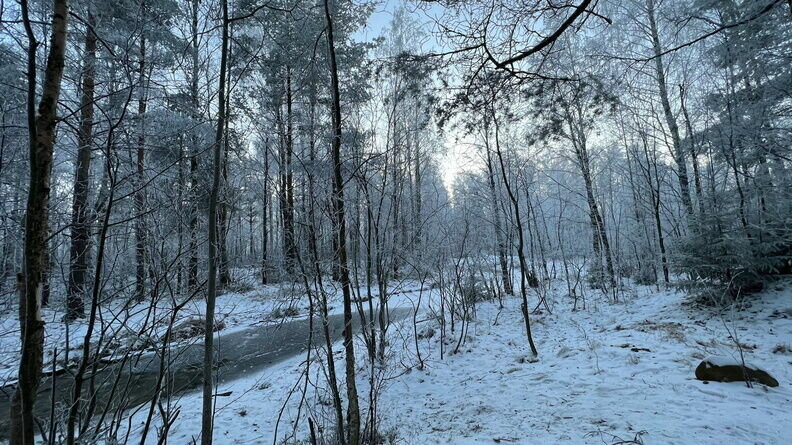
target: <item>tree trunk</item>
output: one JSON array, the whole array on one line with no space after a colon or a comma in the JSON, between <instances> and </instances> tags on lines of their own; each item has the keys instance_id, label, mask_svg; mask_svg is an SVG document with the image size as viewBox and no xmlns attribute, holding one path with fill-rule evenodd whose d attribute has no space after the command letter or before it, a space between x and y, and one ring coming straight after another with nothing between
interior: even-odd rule
<instances>
[{"instance_id":1,"label":"tree trunk","mask_svg":"<svg viewBox=\"0 0 792 445\"><path fill-rule=\"evenodd\" d=\"M67 445L74 445L76 437L75 425L79 416L81 403L83 399L82 390L86 373L90 362L90 349L92 345L91 339L95 328L98 314L100 297L102 286L101 272L103 268L106 242L108 231L110 227L110 219L115 200L116 178L113 171L111 149L114 142L113 136L116 126L113 126L110 130L107 141L106 166L106 173L110 179L110 187L107 205L103 217L98 243L94 278L91 295L91 302L86 331L84 335L79 365L74 375L74 383L72 389L72 398L67 417L66 438ZM91 403L95 403L95 391L91 384ZM93 410L89 406L88 413ZM85 418L90 419L90 413ZM123 121L119 118L118 123Z\"/></svg>"},{"instance_id":2,"label":"tree trunk","mask_svg":"<svg viewBox=\"0 0 792 445\"><path fill-rule=\"evenodd\" d=\"M268 226L269 196L269 140L267 139L263 150L264 162L264 179L263 188L262 211L262 247L261 282L266 285L268 282L269 269L268 252L268 237L269 233Z\"/></svg>"},{"instance_id":3,"label":"tree trunk","mask_svg":"<svg viewBox=\"0 0 792 445\"><path fill-rule=\"evenodd\" d=\"M664 280L665 283L669 283L669 269L665 244L665 239L662 230L662 225L660 209L661 209L661 182L657 168L657 161L655 152L650 160L649 154L649 146L646 134L641 131L640 136L642 140L645 162L646 162L645 173L648 186L650 190L650 196L653 212L655 227L657 233L658 243Z\"/></svg>"},{"instance_id":4,"label":"tree trunk","mask_svg":"<svg viewBox=\"0 0 792 445\"><path fill-rule=\"evenodd\" d=\"M517 250L520 267L521 275L520 285L522 302L521 307L525 325L527 337L532 354L537 357L538 352L533 340L529 316L526 284L528 277L528 268L524 253L524 239L523 228L520 213L519 202L509 182L499 142L499 127L494 107L489 110L494 125L495 133L495 146L496 154L499 160L503 182L513 207L518 235L518 243Z\"/></svg>"},{"instance_id":5,"label":"tree trunk","mask_svg":"<svg viewBox=\"0 0 792 445\"><path fill-rule=\"evenodd\" d=\"M189 228L190 236L188 252L188 292L193 292L198 284L197 272L198 266L198 235L197 230L199 209L198 208L198 156L199 152L198 137L194 129L191 138L190 169L190 211ZM192 0L191 16L191 56L192 62L190 78L190 92L192 109L193 125L197 125L199 117L198 79L199 63L198 32L198 16L199 0Z\"/></svg>"},{"instance_id":6,"label":"tree trunk","mask_svg":"<svg viewBox=\"0 0 792 445\"><path fill-rule=\"evenodd\" d=\"M499 262L503 281L504 291L507 295L513 295L513 286L511 272L508 265L507 256L507 250L501 223L499 203L495 181L495 175L489 143L489 135L487 131L485 138L485 142L487 154L488 186L489 184L490 197L493 207L494 228Z\"/></svg>"},{"instance_id":7,"label":"tree trunk","mask_svg":"<svg viewBox=\"0 0 792 445\"><path fill-rule=\"evenodd\" d=\"M220 188L224 191L220 194L218 205L219 209L218 222L219 278L220 288L224 287L229 284L230 280L229 263L228 238L229 226L229 206L226 186L228 182L229 137L228 137L229 119L226 115L223 143L221 182ZM226 113L228 113L230 102L230 91L226 96Z\"/></svg>"},{"instance_id":8,"label":"tree trunk","mask_svg":"<svg viewBox=\"0 0 792 445\"><path fill-rule=\"evenodd\" d=\"M685 101L685 88L680 84L680 95L681 109L685 118L686 130L688 135L689 149L693 169L696 198L700 209L701 208L702 188L700 173L700 168L698 160L698 151L696 145L694 131L692 127L692 124Z\"/></svg>"},{"instance_id":9,"label":"tree trunk","mask_svg":"<svg viewBox=\"0 0 792 445\"><path fill-rule=\"evenodd\" d=\"M571 139L583 180L586 191L586 197L589 210L590 223L592 228L592 242L594 251L598 261L604 257L606 265L606 270L609 280L611 286L615 285L616 280L611 251L610 244L602 215L593 190L593 179L591 173L591 165L587 148L587 139L582 129L577 126L575 116L570 112L566 117L568 125L570 129ZM576 115L582 116L579 107Z\"/></svg>"},{"instance_id":10,"label":"tree trunk","mask_svg":"<svg viewBox=\"0 0 792 445\"><path fill-rule=\"evenodd\" d=\"M332 113L333 135L332 147L333 177L333 212L338 250L337 255L340 283L342 287L345 325L343 335L346 354L346 386L348 403L347 418L347 444L352 445L358 445L360 441L360 415L355 373L355 359L352 326L351 286L347 261L346 228L341 154L342 126L338 72L336 58L333 28L333 21L330 9L329 0L325 0L324 5L327 28L326 32L329 56L332 100Z\"/></svg>"},{"instance_id":11,"label":"tree trunk","mask_svg":"<svg viewBox=\"0 0 792 445\"><path fill-rule=\"evenodd\" d=\"M139 131L136 154L136 176L134 200L135 220L134 226L135 238L135 257L136 263L135 298L139 303L145 299L146 274L146 259L145 250L146 246L145 219L145 189L144 185L145 149L146 136L144 122L147 105L145 78L146 60L146 42L145 33L142 34L140 45L141 58L139 63L140 77L138 107ZM141 5L141 12L145 14L145 0Z\"/></svg>"},{"instance_id":12,"label":"tree trunk","mask_svg":"<svg viewBox=\"0 0 792 445\"><path fill-rule=\"evenodd\" d=\"M420 159L416 158L415 175L414 179L415 185L414 195L415 205L415 225L414 232L415 241L412 247L417 253L419 260L423 259L423 254L422 250L423 246L423 216L422 177L422 170L420 164ZM424 266L420 260L419 265Z\"/></svg>"},{"instance_id":13,"label":"tree trunk","mask_svg":"<svg viewBox=\"0 0 792 445\"><path fill-rule=\"evenodd\" d=\"M88 212L89 177L92 153L92 135L94 110L95 68L97 45L97 37L94 31L95 21L93 14L89 11L87 15L88 20L87 25L85 43L85 55L83 71L78 148L72 210L72 216L69 281L68 286L66 320L73 320L79 317L84 317L84 303L90 235L90 218Z\"/></svg>"},{"instance_id":14,"label":"tree trunk","mask_svg":"<svg viewBox=\"0 0 792 445\"><path fill-rule=\"evenodd\" d=\"M12 398L10 418L11 422L10 445L34 445L35 438L33 410L38 390L43 359L44 325L40 311L42 287L42 276L47 261L48 213L57 103L59 98L64 65L68 11L67 0L54 0L51 35L41 99L36 113L35 109L36 81L36 49L38 45L30 22L27 0L21 0L21 8L24 25L29 43L27 66L28 85L27 98L27 118L29 138L30 176L25 222L24 268L18 284L20 301L19 314L22 346L17 388Z\"/></svg>"},{"instance_id":15,"label":"tree trunk","mask_svg":"<svg viewBox=\"0 0 792 445\"><path fill-rule=\"evenodd\" d=\"M286 66L285 90L286 114L285 133L282 140L281 165L281 211L284 228L284 261L286 272L291 275L295 270L296 247L295 242L294 219L294 200L292 167L293 143L293 130L291 72L291 68Z\"/></svg>"},{"instance_id":16,"label":"tree trunk","mask_svg":"<svg viewBox=\"0 0 792 445\"><path fill-rule=\"evenodd\" d=\"M217 291L218 259L218 201L220 185L222 162L222 146L224 134L226 113L226 85L229 33L228 5L226 0L222 0L222 41L218 101L218 112L216 132L213 147L213 158L214 162L208 214L209 262L207 288L204 345L201 445L212 445L214 396L213 392L214 344L214 316Z\"/></svg>"},{"instance_id":17,"label":"tree trunk","mask_svg":"<svg viewBox=\"0 0 792 445\"><path fill-rule=\"evenodd\" d=\"M593 246L599 260L604 257L606 264L606 269L612 286L615 282L615 275L613 267L611 254L610 245L602 216L593 191L593 182L591 176L587 153L584 151L578 151L578 159L580 163L586 191L587 202L589 207L590 218L593 234Z\"/></svg>"},{"instance_id":18,"label":"tree trunk","mask_svg":"<svg viewBox=\"0 0 792 445\"><path fill-rule=\"evenodd\" d=\"M660 97L667 125L671 134L673 147L673 155L677 168L677 173L680 189L681 198L688 216L693 215L693 209L690 196L689 185L684 152L682 148L678 125L671 109L662 59L662 49L659 38L659 34L656 21L655 0L648 0L647 6L652 43L654 54L655 67Z\"/></svg>"}]
</instances>

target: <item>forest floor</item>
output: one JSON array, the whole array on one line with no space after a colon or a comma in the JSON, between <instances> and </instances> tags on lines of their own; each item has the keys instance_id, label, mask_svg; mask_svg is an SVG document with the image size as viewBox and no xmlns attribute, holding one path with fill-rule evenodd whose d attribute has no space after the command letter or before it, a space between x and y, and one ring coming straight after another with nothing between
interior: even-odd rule
<instances>
[{"instance_id":1,"label":"forest floor","mask_svg":"<svg viewBox=\"0 0 792 445\"><path fill-rule=\"evenodd\" d=\"M571 300L551 297L551 313L534 314L531 321L540 357L531 358L517 299L507 299L501 309L497 303L480 303L458 353L453 353L459 336L447 336L441 361L439 325L424 312L418 318L419 345L425 366L419 370L411 319L400 322L391 329L387 364L374 367L381 375L374 384L380 388L378 417L381 433L399 444L459 444L492 443L547 444L551 443L620 444L783 444L792 436L792 283L786 282L752 298L744 307L723 313L689 304L689 297L677 292L639 286L626 294L623 302L613 303L591 296L585 309L573 312ZM217 444L273 443L273 437L303 440L307 439L307 412L318 425L332 425L331 398L320 385L327 370L314 351L307 386L305 380L305 356L294 357L254 375L217 388L231 395L218 399L215 434ZM694 370L703 358L714 355L738 358L739 353L732 335L741 343L747 362L764 369L781 383L776 389L757 384L751 389L743 383L706 383L694 379ZM358 387L365 414L369 372L365 349L358 343ZM196 422L176 422L170 432L172 443L189 443L200 431ZM200 418L200 393L181 396L181 419ZM336 369L343 382L342 347L335 344ZM419 294L407 294L400 304L406 305ZM554 293L562 295L561 283ZM299 392L306 387L304 400Z\"/></svg>"},{"instance_id":2,"label":"forest floor","mask_svg":"<svg viewBox=\"0 0 792 445\"><path fill-rule=\"evenodd\" d=\"M783 444L792 436L792 282L781 283L726 313L690 304L690 298L679 292L636 286L624 294L621 303L610 303L600 295L589 295L586 307L574 311L561 281L549 292L550 309L530 317L539 357L531 357L517 298L505 299L502 308L494 302L480 302L460 344L458 323L453 336L448 325L441 358L441 329L431 312L437 309L434 291L416 291L418 283L402 283L402 292L394 296L390 308L420 305L415 328L410 317L391 326L386 363L374 365L379 396L379 432L400 444L549 443L611 444L615 443L674 444ZM327 371L322 350L311 351L309 373L304 370L308 351L247 377L220 386L215 427L216 444L273 443L273 437L304 440L308 437L306 417L308 413L320 427L331 428L333 416L331 397L323 384ZM221 334L265 323L277 323L285 308L296 307L295 319L305 317L305 297L293 297L299 291L273 286L250 285L218 298L218 318L225 320ZM712 355L739 358L734 335L739 342L748 362L767 371L781 383L776 389L757 384L751 389L743 383L704 383L694 379L694 370L703 358ZM201 401L200 392L178 395L179 415L169 434L171 444L190 443L199 432ZM12 379L18 354L13 313L0 318L0 370L5 379ZM361 335L357 335L358 388L366 415L371 369ZM63 328L55 311L47 311L48 346L65 345ZM103 311L106 325L113 315L127 320L114 328L134 330L135 323L143 323L145 311L122 317L110 306ZM336 371L343 387L343 345L334 344ZM137 443L145 409L132 418L130 439ZM72 345L83 342L84 322L71 325ZM201 317L202 306L197 300L184 310L184 318ZM416 329L423 369L416 354ZM332 312L340 312L340 305L334 301ZM156 443L154 433L146 440Z\"/></svg>"}]
</instances>

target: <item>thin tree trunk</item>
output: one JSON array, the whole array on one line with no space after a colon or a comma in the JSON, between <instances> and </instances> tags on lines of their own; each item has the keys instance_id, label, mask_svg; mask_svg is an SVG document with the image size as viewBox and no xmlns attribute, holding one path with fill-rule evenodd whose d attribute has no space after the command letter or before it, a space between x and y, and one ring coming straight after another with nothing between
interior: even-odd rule
<instances>
[{"instance_id":1,"label":"thin tree trunk","mask_svg":"<svg viewBox=\"0 0 792 445\"><path fill-rule=\"evenodd\" d=\"M500 214L500 207L497 190L495 182L495 174L489 142L489 132L485 132L485 140L487 160L488 180L491 201L493 206L494 227L499 263L501 269L504 291L507 295L513 295L514 291L510 268L509 269L507 258L507 250L501 223Z\"/></svg>"},{"instance_id":2,"label":"thin tree trunk","mask_svg":"<svg viewBox=\"0 0 792 445\"><path fill-rule=\"evenodd\" d=\"M418 273L422 273L423 269L422 259L423 257L423 245L422 236L423 223L422 212L423 211L422 182L421 153L417 142L416 142L414 162L415 162L414 173L414 188L413 192L414 196L414 242L412 248L418 255L417 265L422 268Z\"/></svg>"},{"instance_id":3,"label":"thin tree trunk","mask_svg":"<svg viewBox=\"0 0 792 445\"><path fill-rule=\"evenodd\" d=\"M141 58L139 63L140 77L138 108L139 131L136 154L136 191L134 195L134 208L136 213L134 226L135 238L135 257L136 263L135 298L139 303L145 298L146 275L146 259L145 250L146 246L145 219L144 213L145 209L145 194L144 179L145 157L145 145L146 139L144 122L147 104L145 80L146 58L146 40L145 33L142 34L140 45ZM144 0L141 4L141 13L145 14L146 5Z\"/></svg>"},{"instance_id":4,"label":"thin tree trunk","mask_svg":"<svg viewBox=\"0 0 792 445\"><path fill-rule=\"evenodd\" d=\"M646 164L645 173L646 171L647 184L650 190L650 196L652 204L655 227L658 239L658 247L660 252L664 281L665 283L669 283L669 269L665 244L665 239L662 230L662 226L660 210L661 206L660 191L660 180L657 165L656 155L654 153L650 161L648 142L645 134L641 131L640 136L641 136Z\"/></svg>"},{"instance_id":5,"label":"thin tree trunk","mask_svg":"<svg viewBox=\"0 0 792 445\"><path fill-rule=\"evenodd\" d=\"M263 188L262 211L262 248L261 279L262 284L268 284L268 278L269 265L268 258L268 238L269 232L268 228L269 194L269 141L268 138L265 142L263 153L264 159L264 179Z\"/></svg>"},{"instance_id":6,"label":"thin tree trunk","mask_svg":"<svg viewBox=\"0 0 792 445\"><path fill-rule=\"evenodd\" d=\"M228 7L227 0L221 0L222 14L222 41L218 101L218 112L216 132L213 147L213 158L214 162L208 214L209 234L209 266L207 284L204 349L201 445L212 445L214 396L213 392L214 384L213 380L214 356L214 315L217 292L218 258L218 201L220 185L222 162L222 146L224 134L226 113L226 85L229 33Z\"/></svg>"},{"instance_id":7,"label":"thin tree trunk","mask_svg":"<svg viewBox=\"0 0 792 445\"><path fill-rule=\"evenodd\" d=\"M41 97L37 113L35 109L36 81L36 49L38 45L30 21L27 0L21 0L21 11L28 40L27 63L28 88L27 95L27 117L29 140L30 172L29 187L25 221L24 268L19 280L21 349L17 388L12 398L10 418L11 422L10 445L34 445L35 438L33 410L39 385L43 358L44 324L41 318L42 277L47 261L48 213L57 103L60 95L65 56L68 9L67 0L54 0L50 43Z\"/></svg>"},{"instance_id":8,"label":"thin tree trunk","mask_svg":"<svg viewBox=\"0 0 792 445\"><path fill-rule=\"evenodd\" d=\"M221 188L223 192L219 198L218 206L219 208L218 220L219 276L220 288L225 287L230 281L228 240L229 224L229 209L228 198L226 194L228 190L226 186L228 182L229 139L228 137L229 119L226 115L223 143L222 167L221 178ZM230 102L230 91L226 96L226 113L228 113Z\"/></svg>"},{"instance_id":9,"label":"thin tree trunk","mask_svg":"<svg viewBox=\"0 0 792 445\"><path fill-rule=\"evenodd\" d=\"M184 205L186 193L188 191L187 187L185 171L185 145L183 135L179 135L178 138L179 143L177 176L178 180L177 201L178 210L177 233L177 252L179 252L179 258L176 275L177 282L176 287L177 294L182 294L184 290L183 288L185 267L184 266L184 258L181 253L184 252L184 217L185 211L189 212L189 208Z\"/></svg>"},{"instance_id":10,"label":"thin tree trunk","mask_svg":"<svg viewBox=\"0 0 792 445\"><path fill-rule=\"evenodd\" d=\"M328 382L333 402L337 432L337 438L341 444L345 444L343 408L339 389L334 356L332 346L332 337L330 333L327 298L327 294L323 286L323 275L316 232L317 220L315 206L317 200L315 190L315 179L312 171L306 171L308 183L308 197L307 210L309 222L307 226L309 250L311 254L315 284L321 297L320 299L322 320L322 326L325 342L327 361L327 368ZM309 161L315 161L314 112L315 101L310 102L310 122ZM296 259L300 268L306 288L310 299L310 289L299 251L297 253Z\"/></svg>"},{"instance_id":11,"label":"thin tree trunk","mask_svg":"<svg viewBox=\"0 0 792 445\"><path fill-rule=\"evenodd\" d=\"M680 96L681 108L685 121L689 144L689 149L692 163L694 178L694 182L696 197L699 207L699 212L701 207L702 191L702 186L700 174L700 168L698 160L698 151L696 145L694 131L692 127L692 123L689 115L685 100L685 88L680 84Z\"/></svg>"},{"instance_id":12,"label":"thin tree trunk","mask_svg":"<svg viewBox=\"0 0 792 445\"><path fill-rule=\"evenodd\" d=\"M642 168L642 164L638 158L638 153L631 155L631 148L627 141L626 134L623 121L621 122L627 165L629 182L630 186L634 216L637 226L641 228L646 242L646 248L651 249L651 238L645 221L644 212L640 204L640 200L641 192L636 181L633 167L633 163L637 164L638 168ZM635 257L638 269L637 276L646 278L645 274L649 265L644 262L645 253L643 247L640 252L633 241ZM652 261L651 269L653 283L657 281L657 272L656 265ZM650 188L651 190L651 183L649 183Z\"/></svg>"},{"instance_id":13,"label":"thin tree trunk","mask_svg":"<svg viewBox=\"0 0 792 445\"><path fill-rule=\"evenodd\" d=\"M342 131L342 116L340 108L340 96L333 27L333 20L330 8L329 0L325 0L324 5L327 28L326 32L328 47L331 79L333 139L332 144L333 180L333 213L335 225L338 251L337 256L339 267L339 276L343 295L344 317L344 343L346 354L346 386L348 403L347 416L347 444L352 445L358 445L360 441L360 417L358 397L355 375L355 359L352 326L351 286L347 261L346 228L341 153Z\"/></svg>"},{"instance_id":14,"label":"thin tree trunk","mask_svg":"<svg viewBox=\"0 0 792 445\"><path fill-rule=\"evenodd\" d=\"M615 281L615 276L612 263L610 245L604 225L600 210L593 192L593 184L586 154L579 154L579 159L583 159L586 161L581 161L581 167L582 168L587 200L590 212L590 218L594 237L593 242L595 253L605 257L606 265L606 270L612 285Z\"/></svg>"},{"instance_id":15,"label":"thin tree trunk","mask_svg":"<svg viewBox=\"0 0 792 445\"><path fill-rule=\"evenodd\" d=\"M193 292L198 285L197 271L198 267L198 235L197 231L198 219L198 156L199 152L197 132L194 128L191 137L190 170L190 208L189 233L188 286L188 292ZM198 35L198 16L199 0L192 0L191 16L191 56L192 62L190 78L190 92L192 109L193 125L197 125L199 114L198 82L199 60Z\"/></svg>"},{"instance_id":16,"label":"thin tree trunk","mask_svg":"<svg viewBox=\"0 0 792 445\"><path fill-rule=\"evenodd\" d=\"M591 165L587 148L587 138L581 129L575 125L575 120L570 113L567 117L572 136L572 141L585 187L586 191L586 197L589 208L590 223L592 228L593 236L593 249L599 262L604 255L606 266L606 271L608 275L611 286L615 285L616 280L613 265L610 243L601 213L593 189L593 179L591 173ZM578 110L578 115L583 114Z\"/></svg>"},{"instance_id":17,"label":"thin tree trunk","mask_svg":"<svg viewBox=\"0 0 792 445\"><path fill-rule=\"evenodd\" d=\"M521 278L520 282L522 303L521 308L523 316L528 340L531 351L534 356L539 355L532 337L528 306L526 283L528 278L528 268L524 253L524 239L523 228L520 213L519 201L513 191L508 179L499 141L499 126L493 105L493 107L490 111L495 131L495 150L500 163L502 178L508 195L512 203L518 235L518 242L517 251L521 274Z\"/></svg>"},{"instance_id":18,"label":"thin tree trunk","mask_svg":"<svg viewBox=\"0 0 792 445\"><path fill-rule=\"evenodd\" d=\"M681 145L681 140L678 126L670 105L669 95L666 83L665 73L662 58L662 49L659 38L659 33L656 21L655 0L648 0L647 8L654 56L656 74L661 102L664 111L665 119L672 137L673 151L673 157L677 166L677 173L680 189L681 198L688 216L693 215L693 209L690 194L685 155Z\"/></svg>"},{"instance_id":19,"label":"thin tree trunk","mask_svg":"<svg viewBox=\"0 0 792 445\"><path fill-rule=\"evenodd\" d=\"M294 200L292 167L293 145L292 87L291 86L292 79L291 72L291 68L286 66L285 90L286 112L285 134L283 136L283 141L281 157L281 210L284 228L284 259L286 272L290 274L294 272L296 252L294 224Z\"/></svg>"},{"instance_id":20,"label":"thin tree trunk","mask_svg":"<svg viewBox=\"0 0 792 445\"><path fill-rule=\"evenodd\" d=\"M115 125L110 131L108 138L106 162L106 172L110 178L110 187L108 201L103 219L99 236L99 244L97 250L96 266L91 297L91 304L87 327L83 340L82 354L78 368L74 376L74 384L72 390L72 403L69 409L67 420L66 445L75 445L75 427L82 400L82 388L90 360L91 341L98 314L100 293L102 288L101 273L103 266L107 236L110 225L110 218L115 198L116 181L112 166L112 157L110 150L113 144L113 133L116 127ZM123 117L117 121L122 123ZM95 393L92 388L91 394Z\"/></svg>"}]
</instances>

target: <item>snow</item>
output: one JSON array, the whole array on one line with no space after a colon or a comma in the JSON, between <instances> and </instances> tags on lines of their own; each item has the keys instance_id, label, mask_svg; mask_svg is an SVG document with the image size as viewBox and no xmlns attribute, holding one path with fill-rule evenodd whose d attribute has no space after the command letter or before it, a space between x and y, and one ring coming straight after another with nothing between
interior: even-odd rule
<instances>
[{"instance_id":1,"label":"snow","mask_svg":"<svg viewBox=\"0 0 792 445\"><path fill-rule=\"evenodd\" d=\"M101 305L93 338L95 342L105 331L105 337L114 337L120 340L121 345L108 347L107 355L119 355L130 349L144 349L158 343L166 332L174 302L162 297L156 305L142 304L129 306L118 300ZM223 333L228 333L260 324L279 322L272 315L275 309L294 304L299 305L302 301L294 296L287 286L263 286L254 282L252 277L237 275L236 285L243 290L239 292L230 291L217 298L216 319L224 324ZM42 317L45 323L45 354L44 369L48 370L52 368L53 350L58 349L58 368L62 367L65 347L69 344L70 362L80 358L83 341L87 330L87 318L78 319L68 325L62 321L64 313L60 307L42 309ZM0 357L4 357L0 364L0 386L14 383L18 369L20 344L19 324L14 311L0 315ZM180 312L174 326L179 325L183 320L202 318L205 310L205 301L200 298L192 298Z\"/></svg>"},{"instance_id":2,"label":"snow","mask_svg":"<svg viewBox=\"0 0 792 445\"><path fill-rule=\"evenodd\" d=\"M293 283L262 285L258 283L255 275L245 270L233 270L234 285L217 297L215 317L218 323L222 323L221 335L259 326L307 317L308 299L301 284ZM129 306L118 300L102 304L97 317L97 324L92 337L94 343L101 337L118 339L120 344L104 345L106 358L118 357L130 350L154 349L166 332L174 304L167 298L161 298L156 305L142 304ZM87 318L78 319L68 325L62 321L64 313L61 307L42 308L42 318L45 323L44 370L52 370L53 352L58 351L56 368L63 369L64 349L69 345L69 361L75 364L81 355L83 342L87 329ZM18 370L20 345L19 324L15 309L0 315L0 387L15 383ZM205 301L201 298L193 298L179 312L174 327L189 319L203 319L205 311ZM403 291L422 287L419 283L406 280L394 284L389 291L394 293L392 300L396 306L403 305ZM324 285L329 292L330 315L341 313L340 290L335 292L336 283L328 282ZM201 340L201 336L174 342L175 345ZM291 317L283 315L289 307L295 312Z\"/></svg>"},{"instance_id":3,"label":"snow","mask_svg":"<svg viewBox=\"0 0 792 445\"><path fill-rule=\"evenodd\" d=\"M445 356L440 360L440 327L425 313L420 316L419 332L435 331L435 335L418 340L426 367L418 370L410 322L404 322L391 329L388 363L374 368L378 372L380 431L394 435L397 443L418 444L518 443L523 444L570 443L717 444L721 443L784 444L792 437L792 363L789 344L792 340L792 286L788 282L783 290L767 291L745 308L724 313L688 305L682 293L645 287L635 287L622 304L614 304L590 295L586 310L571 312L572 302L561 297L563 284L550 291L552 313L534 314L531 321L540 356L534 360L527 345L517 299L507 299L502 309L495 303L481 303L457 354L453 353L459 332L446 338ZM232 391L231 396L219 398L214 440L220 444L273 443L277 417L281 414L277 438L307 439L307 412L324 425L332 424L321 359L312 361L309 385L305 386L303 370L306 356L300 355L269 368L262 373L220 386L218 393ZM745 356L780 381L778 389L734 383L704 383L694 379L694 370L701 360L712 355L739 360L736 340L741 344ZM186 443L198 435L200 412L200 394L186 394L180 399L180 414L169 434L172 443ZM357 342L358 388L365 415L370 371L361 342ZM341 345L334 347L340 381L344 381ZM132 437L139 438L140 413L133 420ZM399 305L409 305L418 294L405 293ZM298 424L291 423L300 413Z\"/></svg>"}]
</instances>

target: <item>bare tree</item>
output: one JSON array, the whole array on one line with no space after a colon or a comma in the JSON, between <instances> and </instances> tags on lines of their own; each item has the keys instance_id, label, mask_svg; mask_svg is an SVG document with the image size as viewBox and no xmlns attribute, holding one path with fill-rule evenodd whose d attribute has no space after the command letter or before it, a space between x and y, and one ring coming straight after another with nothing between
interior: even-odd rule
<instances>
[{"instance_id":1,"label":"bare tree","mask_svg":"<svg viewBox=\"0 0 792 445\"><path fill-rule=\"evenodd\" d=\"M531 329L526 286L529 279L528 265L525 256L524 250L525 246L524 239L524 234L520 210L519 200L510 182L507 174L507 170L500 144L500 124L493 104L490 107L487 111L494 127L494 148L500 164L502 179L513 208L515 224L518 238L517 251L520 269L520 292L522 301L521 305L521 309L525 325L529 345L534 356L539 355L533 340Z\"/></svg>"},{"instance_id":2,"label":"bare tree","mask_svg":"<svg viewBox=\"0 0 792 445\"><path fill-rule=\"evenodd\" d=\"M209 237L209 263L206 302L203 375L203 394L201 440L202 445L211 445L213 440L214 398L214 325L215 307L217 294L218 264L218 244L219 240L218 225L218 199L220 194L222 167L222 156L226 114L226 83L229 37L229 25L228 4L227 0L221 0L222 18L221 56L219 81L217 125L213 149L213 172L208 211Z\"/></svg>"},{"instance_id":3,"label":"bare tree","mask_svg":"<svg viewBox=\"0 0 792 445\"><path fill-rule=\"evenodd\" d=\"M66 0L54 0L51 34L42 90L37 113L35 109L36 87L36 51L38 44L30 21L28 0L21 0L22 15L28 40L27 74L28 78L27 107L30 163L30 178L25 223L25 249L23 271L19 278L19 314L22 345L18 384L11 403L11 425L10 444L15 445L33 445L35 441L33 410L38 390L43 357L44 327L40 311L42 299L43 277L49 252L47 241L49 234L48 215L57 105L61 90L66 42L68 7Z\"/></svg>"},{"instance_id":4,"label":"bare tree","mask_svg":"<svg viewBox=\"0 0 792 445\"><path fill-rule=\"evenodd\" d=\"M347 444L352 445L357 445L361 442L360 432L361 426L357 387L355 376L355 364L354 339L352 331L352 297L347 256L345 206L344 197L344 180L342 174L341 146L342 142L342 119L339 83L333 27L333 17L329 0L324 0L324 8L327 27L326 32L327 36L332 102L331 109L333 129L333 137L331 153L333 168L333 191L332 202L337 252L336 256L339 267L339 276L343 295L344 317L344 338L346 370L346 386L348 403L347 416Z\"/></svg>"},{"instance_id":5,"label":"bare tree","mask_svg":"<svg viewBox=\"0 0 792 445\"><path fill-rule=\"evenodd\" d=\"M663 108L666 123L671 134L673 158L677 166L677 174L682 202L688 215L693 216L693 207L690 195L685 153L682 144L677 120L671 108L665 72L666 68L663 63L663 52L659 36L655 0L647 0L647 13L654 57L655 71L661 103Z\"/></svg>"}]
</instances>

